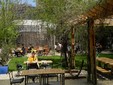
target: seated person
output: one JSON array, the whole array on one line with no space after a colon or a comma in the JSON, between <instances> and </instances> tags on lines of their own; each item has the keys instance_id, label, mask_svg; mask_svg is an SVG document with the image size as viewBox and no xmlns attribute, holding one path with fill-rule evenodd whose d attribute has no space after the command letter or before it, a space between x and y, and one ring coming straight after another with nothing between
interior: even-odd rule
<instances>
[{"instance_id":1,"label":"seated person","mask_svg":"<svg viewBox=\"0 0 113 85\"><path fill-rule=\"evenodd\" d=\"M28 60L27 65L27 69L38 69L39 67L38 60L36 56L34 55L37 54L33 51L31 55L30 57L29 55L27 62ZM35 81L35 77L37 77L37 75L30 75L26 77L28 78L27 79L31 78L34 83Z\"/></svg>"},{"instance_id":2,"label":"seated person","mask_svg":"<svg viewBox=\"0 0 113 85\"><path fill-rule=\"evenodd\" d=\"M34 69L32 68L38 69L39 65L38 64L38 60L36 56L35 57L35 52L33 51L31 56L29 56L27 61L28 61L27 65L28 69Z\"/></svg>"}]
</instances>

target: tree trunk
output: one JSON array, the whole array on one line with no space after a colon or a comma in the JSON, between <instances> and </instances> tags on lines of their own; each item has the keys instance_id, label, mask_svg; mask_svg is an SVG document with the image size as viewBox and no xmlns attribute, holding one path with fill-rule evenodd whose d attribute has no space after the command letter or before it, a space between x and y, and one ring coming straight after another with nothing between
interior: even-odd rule
<instances>
[{"instance_id":1,"label":"tree trunk","mask_svg":"<svg viewBox=\"0 0 113 85\"><path fill-rule=\"evenodd\" d=\"M72 25L71 30L71 48L72 46L71 53L71 68L75 68L75 54L74 47L75 43L74 36L74 29Z\"/></svg>"}]
</instances>

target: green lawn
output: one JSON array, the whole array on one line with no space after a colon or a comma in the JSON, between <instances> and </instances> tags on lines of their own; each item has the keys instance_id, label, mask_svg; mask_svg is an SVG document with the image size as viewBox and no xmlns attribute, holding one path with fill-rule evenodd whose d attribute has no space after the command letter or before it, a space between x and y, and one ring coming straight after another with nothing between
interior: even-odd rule
<instances>
[{"instance_id":1,"label":"green lawn","mask_svg":"<svg viewBox=\"0 0 113 85\"><path fill-rule=\"evenodd\" d=\"M23 62L27 60L27 57L13 57L9 63L8 65L9 67L9 71L12 71L16 70L16 64L18 63L23 65L24 69L26 68L24 63ZM41 60L52 60L53 62L53 67L56 68L62 68L61 65L61 57L59 56L39 56L38 59ZM79 68L80 66L83 59L85 61L84 66L85 70L86 69L87 63L87 59L86 55L76 55L75 58L75 64L76 68L80 69ZM113 58L113 54L100 54L99 57L106 57Z\"/></svg>"},{"instance_id":2,"label":"green lawn","mask_svg":"<svg viewBox=\"0 0 113 85\"><path fill-rule=\"evenodd\" d=\"M16 70L16 65L17 63L22 64L25 69L25 66L23 62L27 60L27 58L25 57L15 57L13 58L12 58L8 64L9 68L9 71L13 71Z\"/></svg>"},{"instance_id":3,"label":"green lawn","mask_svg":"<svg viewBox=\"0 0 113 85\"><path fill-rule=\"evenodd\" d=\"M105 57L112 58L113 60L113 54L99 54L99 57Z\"/></svg>"},{"instance_id":4,"label":"green lawn","mask_svg":"<svg viewBox=\"0 0 113 85\"><path fill-rule=\"evenodd\" d=\"M13 57L10 61L8 65L9 67L9 71L13 71L16 70L16 65L17 63L21 64L24 68L22 69L26 69L26 64L25 66L24 61L28 60L27 59L27 57L23 57L25 56L21 57ZM62 66L57 66L57 64L59 64L61 60L60 56L39 56L38 59L41 60L52 60L53 62L53 67L57 67L55 66L60 67Z\"/></svg>"}]
</instances>

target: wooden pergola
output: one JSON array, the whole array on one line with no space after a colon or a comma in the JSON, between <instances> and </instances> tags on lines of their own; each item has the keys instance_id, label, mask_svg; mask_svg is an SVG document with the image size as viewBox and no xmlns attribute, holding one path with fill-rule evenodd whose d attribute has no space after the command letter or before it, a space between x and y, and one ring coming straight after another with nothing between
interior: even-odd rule
<instances>
[{"instance_id":1,"label":"wooden pergola","mask_svg":"<svg viewBox=\"0 0 113 85\"><path fill-rule=\"evenodd\" d=\"M94 22L95 20L100 19L110 18L113 17L113 0L104 0L103 2L99 3L95 6L82 15L77 17L78 18L72 19L68 22L72 25L71 29L72 35L72 49L74 46L74 33L73 29L74 25L82 24L83 23L87 23L88 25L88 56L87 60L88 60L87 64L88 64L87 66L88 70L88 74L87 81L90 82L88 81L92 82L93 85L97 85L97 77L96 73L97 75L96 68L96 57L95 44L95 40L94 25L95 23ZM74 50L73 52L74 48L72 51L73 54ZM75 60L73 58L71 59ZM73 57L75 56L71 56Z\"/></svg>"},{"instance_id":2,"label":"wooden pergola","mask_svg":"<svg viewBox=\"0 0 113 85\"><path fill-rule=\"evenodd\" d=\"M103 2L98 4L92 8L87 11L85 11L87 12L79 16L74 19L71 19L69 22L71 23L69 24L76 25L81 23L85 23L87 19L92 18L93 20L100 19L101 17L101 19L105 18L109 18L113 17L113 0L104 0Z\"/></svg>"}]
</instances>

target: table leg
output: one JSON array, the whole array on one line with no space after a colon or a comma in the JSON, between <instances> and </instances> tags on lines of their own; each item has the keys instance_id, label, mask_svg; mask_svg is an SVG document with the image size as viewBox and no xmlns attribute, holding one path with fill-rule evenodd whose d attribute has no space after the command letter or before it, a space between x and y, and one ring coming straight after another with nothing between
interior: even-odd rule
<instances>
[{"instance_id":1,"label":"table leg","mask_svg":"<svg viewBox=\"0 0 113 85\"><path fill-rule=\"evenodd\" d=\"M46 74L42 74L41 77L41 81L43 85L46 85Z\"/></svg>"},{"instance_id":2,"label":"table leg","mask_svg":"<svg viewBox=\"0 0 113 85\"><path fill-rule=\"evenodd\" d=\"M104 64L104 69L108 69L107 66L108 68L108 64Z\"/></svg>"},{"instance_id":3,"label":"table leg","mask_svg":"<svg viewBox=\"0 0 113 85\"><path fill-rule=\"evenodd\" d=\"M47 85L49 85L49 75L47 73Z\"/></svg>"},{"instance_id":4,"label":"table leg","mask_svg":"<svg viewBox=\"0 0 113 85\"><path fill-rule=\"evenodd\" d=\"M27 84L27 76L25 76L25 85Z\"/></svg>"},{"instance_id":5,"label":"table leg","mask_svg":"<svg viewBox=\"0 0 113 85\"><path fill-rule=\"evenodd\" d=\"M42 85L42 79L40 74L39 77L39 85Z\"/></svg>"},{"instance_id":6,"label":"table leg","mask_svg":"<svg viewBox=\"0 0 113 85\"><path fill-rule=\"evenodd\" d=\"M65 76L63 72L62 77L62 85L65 85Z\"/></svg>"},{"instance_id":7,"label":"table leg","mask_svg":"<svg viewBox=\"0 0 113 85\"><path fill-rule=\"evenodd\" d=\"M62 74L60 74L60 85L62 85Z\"/></svg>"},{"instance_id":8,"label":"table leg","mask_svg":"<svg viewBox=\"0 0 113 85\"><path fill-rule=\"evenodd\" d=\"M111 74L113 74L113 66L111 66Z\"/></svg>"},{"instance_id":9,"label":"table leg","mask_svg":"<svg viewBox=\"0 0 113 85\"><path fill-rule=\"evenodd\" d=\"M101 66L101 62L99 61L98 61L98 66L102 67Z\"/></svg>"}]
</instances>

